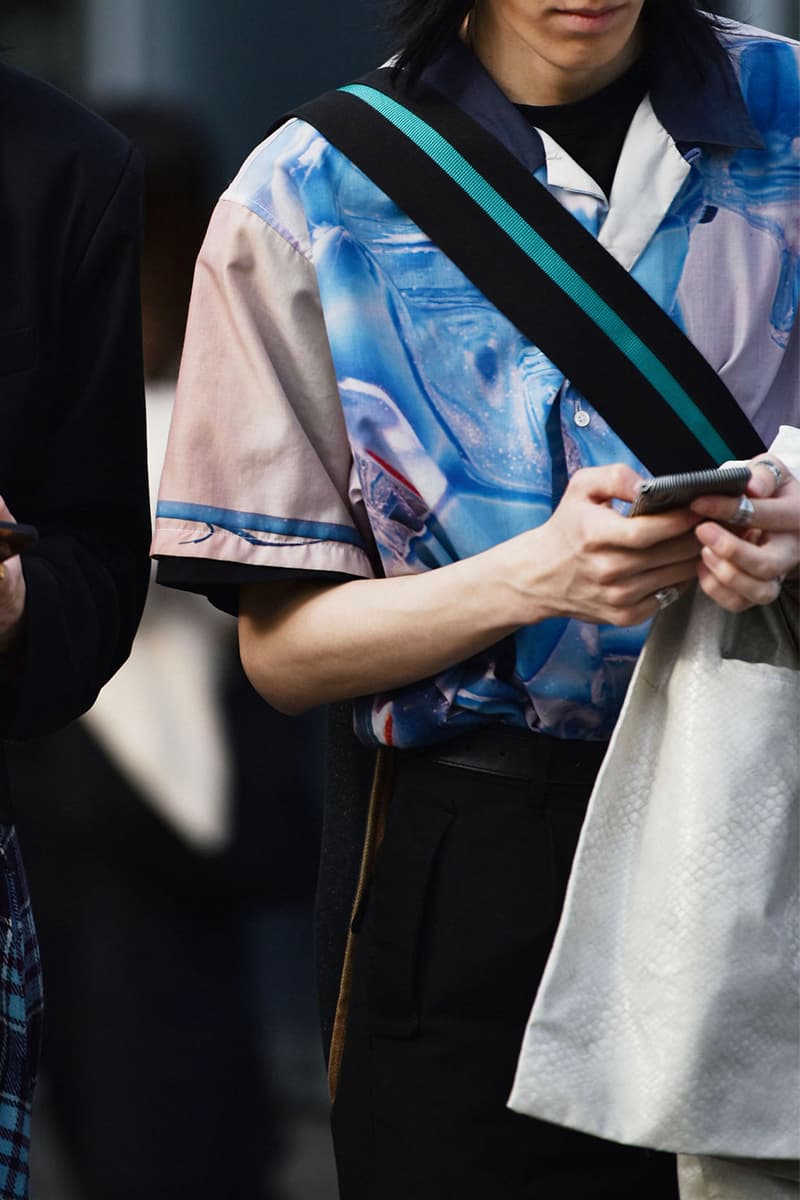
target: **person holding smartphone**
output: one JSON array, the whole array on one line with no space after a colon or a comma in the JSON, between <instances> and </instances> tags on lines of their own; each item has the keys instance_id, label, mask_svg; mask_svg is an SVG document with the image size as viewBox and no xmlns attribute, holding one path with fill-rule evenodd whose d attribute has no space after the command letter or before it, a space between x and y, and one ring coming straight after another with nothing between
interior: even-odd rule
<instances>
[{"instance_id":1,"label":"person holding smartphone","mask_svg":"<svg viewBox=\"0 0 800 1200\"><path fill-rule=\"evenodd\" d=\"M286 123L252 154L216 208L198 265L154 540L162 582L200 591L238 615L242 660L255 687L284 712L348 700L358 744L378 753L369 819L360 789L349 785L365 761L338 733L320 881L319 974L335 1095L333 1125L342 1200L468 1200L573 1197L577 1200L670 1200L678 1194L674 1159L523 1118L506 1107L525 1022L551 946L584 811L651 617L695 578L727 603L739 603L748 583L720 591L721 566L705 551L722 527L688 506L629 520L622 513L647 473L635 452L536 341L524 335L376 183L302 117ZM519 161L662 309L725 379L735 403L768 446L781 422L797 424L797 226L792 213L798 169L798 47L759 31L713 21L690 0L440 0L401 0L393 6L399 71L439 97L455 128L471 120ZM796 552L787 541L775 557L743 540L731 554L746 576L774 579L745 602L767 602ZM645 399L621 391L642 430L653 420Z\"/></svg>"},{"instance_id":2,"label":"person holding smartphone","mask_svg":"<svg viewBox=\"0 0 800 1200\"><path fill-rule=\"evenodd\" d=\"M127 655L141 614L148 577L149 521L138 286L140 226L140 170L129 143L98 118L58 91L5 65L0 65L0 170L3 180L3 219L0 223L0 398L4 423L0 452L0 520L21 528L0 527L0 732L4 739L32 738L60 727L84 712ZM5 931L0 958L0 1197L27 1197L30 1113L40 1045L42 997L38 950L5 770L0 772L0 913Z\"/></svg>"}]
</instances>

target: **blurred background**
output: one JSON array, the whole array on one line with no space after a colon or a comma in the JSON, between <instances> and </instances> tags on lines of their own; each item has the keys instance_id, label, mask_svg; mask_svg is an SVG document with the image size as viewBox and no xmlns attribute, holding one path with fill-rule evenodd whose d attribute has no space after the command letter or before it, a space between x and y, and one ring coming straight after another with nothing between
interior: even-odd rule
<instances>
[{"instance_id":1,"label":"blurred background","mask_svg":"<svg viewBox=\"0 0 800 1200\"><path fill-rule=\"evenodd\" d=\"M312 903L320 820L323 719L318 712L294 721L277 715L254 695L237 664L233 623L193 597L152 590L133 658L87 717L54 738L11 748L10 764L41 944L48 1004L42 1081L34 1117L32 1166L34 1200L335 1200L336 1195L311 962ZM147 187L143 298L151 472L156 485L172 400L192 267L213 200L280 112L375 65L384 53L377 0L224 0L0 0L0 39L6 62L35 72L98 109L138 144L145 158ZM790 36L800 35L798 0L726 0L717 11Z\"/></svg>"},{"instance_id":2,"label":"blurred background","mask_svg":"<svg viewBox=\"0 0 800 1200\"><path fill-rule=\"evenodd\" d=\"M32 1140L32 1194L39 1200L330 1200L336 1195L312 964L312 910L320 831L324 721L319 712L292 721L272 711L250 688L237 661L234 624L201 599L152 586L133 654L87 716L55 737L9 747L9 765L42 951L48 1013ZM144 344L151 486L158 486L193 268L214 199L281 111L379 62L383 46L372 16L355 1L278 4L248 0L1 0L0 37L5 63L33 71L93 106L134 141L144 157L146 222L142 276Z\"/></svg>"},{"instance_id":3,"label":"blurred background","mask_svg":"<svg viewBox=\"0 0 800 1200\"><path fill-rule=\"evenodd\" d=\"M83 0L2 0L0 7L0 40L10 51L10 61L22 64L80 95L107 98L154 96L178 101L194 110L209 124L222 177L228 178L274 118L290 106L373 65L384 49L379 29L380 0L294 0L288 4L269 0ZM714 7L721 13L791 36L800 36L800 7L795 0L720 0Z\"/></svg>"}]
</instances>

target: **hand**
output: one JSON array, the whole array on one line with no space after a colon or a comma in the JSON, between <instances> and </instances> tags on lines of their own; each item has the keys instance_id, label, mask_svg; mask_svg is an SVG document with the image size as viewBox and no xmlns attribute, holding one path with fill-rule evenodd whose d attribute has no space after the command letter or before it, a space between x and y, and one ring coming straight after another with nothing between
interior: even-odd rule
<instances>
[{"instance_id":1,"label":"hand","mask_svg":"<svg viewBox=\"0 0 800 1200\"><path fill-rule=\"evenodd\" d=\"M523 567L521 590L544 612L535 617L566 616L592 623L631 627L653 616L660 607L653 594L664 588L678 587L696 576L701 551L693 532L699 518L686 508L633 518L622 516L610 506L614 498L633 502L641 480L632 469L620 464L606 467L582 469L573 476L555 513L545 525L512 541L522 550L529 565L527 579ZM531 612L519 622L526 624L531 618Z\"/></svg>"},{"instance_id":2,"label":"hand","mask_svg":"<svg viewBox=\"0 0 800 1200\"><path fill-rule=\"evenodd\" d=\"M19 555L6 556L7 549L0 543L0 653L7 651L15 641L20 631L25 607L26 589L25 580ZM0 521L13 521L14 517L0 496Z\"/></svg>"},{"instance_id":3,"label":"hand","mask_svg":"<svg viewBox=\"0 0 800 1200\"><path fill-rule=\"evenodd\" d=\"M738 500L721 497L703 497L693 502L691 507L700 517L710 518L697 526L696 535L702 546L702 560L698 575L700 585L707 595L729 611L738 612L756 605L772 603L779 594L783 578L800 564L800 483L775 455L767 454L751 460L752 478L745 492L753 502L754 512L745 528L725 526L736 516ZM766 460L774 464L781 474L780 484L775 471L761 464Z\"/></svg>"}]
</instances>

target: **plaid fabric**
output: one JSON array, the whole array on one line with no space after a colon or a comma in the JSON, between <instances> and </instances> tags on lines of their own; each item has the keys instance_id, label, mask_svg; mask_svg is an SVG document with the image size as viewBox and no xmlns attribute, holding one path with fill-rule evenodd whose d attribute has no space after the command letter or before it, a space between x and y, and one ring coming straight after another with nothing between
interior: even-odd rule
<instances>
[{"instance_id":1,"label":"plaid fabric","mask_svg":"<svg viewBox=\"0 0 800 1200\"><path fill-rule=\"evenodd\" d=\"M31 1107L40 1051L42 1004L42 984L38 945L32 916L28 889L14 827L2 826L0 830L0 867L4 876L0 886L0 1200L23 1200L28 1196L30 1123Z\"/></svg>"}]
</instances>

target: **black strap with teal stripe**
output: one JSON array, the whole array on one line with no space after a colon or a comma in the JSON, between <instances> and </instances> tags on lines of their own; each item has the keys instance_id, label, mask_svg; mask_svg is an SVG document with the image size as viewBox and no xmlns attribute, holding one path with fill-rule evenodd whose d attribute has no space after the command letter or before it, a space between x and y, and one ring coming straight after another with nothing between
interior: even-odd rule
<instances>
[{"instance_id":1,"label":"black strap with teal stripe","mask_svg":"<svg viewBox=\"0 0 800 1200\"><path fill-rule=\"evenodd\" d=\"M708 468L730 458L749 458L765 447L720 377L674 322L612 256L555 199L500 142L443 95L419 85L408 91L392 71L384 68L347 87L326 94L290 114L307 121L379 186L510 320L558 366L653 474Z\"/></svg>"}]
</instances>

